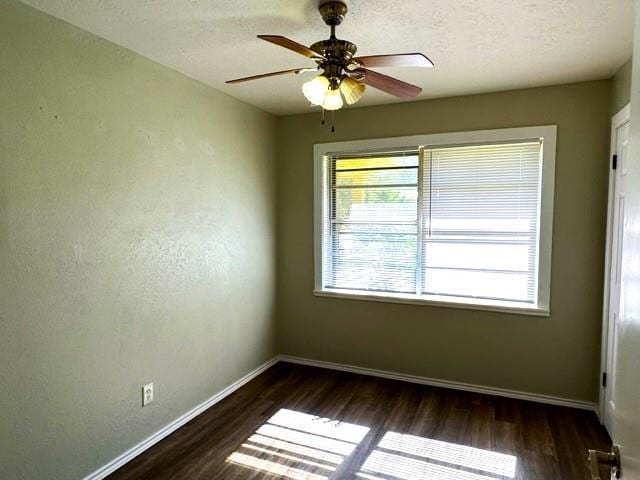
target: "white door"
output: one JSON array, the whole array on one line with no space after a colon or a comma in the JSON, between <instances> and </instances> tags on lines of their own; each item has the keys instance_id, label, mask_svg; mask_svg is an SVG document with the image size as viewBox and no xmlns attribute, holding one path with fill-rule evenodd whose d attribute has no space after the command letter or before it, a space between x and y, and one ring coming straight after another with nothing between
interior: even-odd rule
<instances>
[{"instance_id":1,"label":"white door","mask_svg":"<svg viewBox=\"0 0 640 480\"><path fill-rule=\"evenodd\" d=\"M620 304L616 335L616 360L615 383L613 397L615 408L613 416L613 442L619 445L621 460L621 480L640 480L640 115L640 46L640 0L636 0L633 61L631 85L631 110L637 118L630 121L630 153L626 159L626 174L624 179L625 205L621 262Z\"/></svg>"},{"instance_id":2,"label":"white door","mask_svg":"<svg viewBox=\"0 0 640 480\"><path fill-rule=\"evenodd\" d=\"M640 125L632 121L631 131L631 154L628 158L629 162L629 172L626 179L626 198L624 234L624 243L622 257L621 305L618 323L615 392L614 435L613 440L620 448L622 471L621 478L625 480L640 480L640 274ZM640 98L633 101L633 106L640 112ZM640 31L639 21L636 25L636 32ZM635 85L640 83L633 79ZM640 56L634 59L640 61Z\"/></svg>"},{"instance_id":3,"label":"white door","mask_svg":"<svg viewBox=\"0 0 640 480\"><path fill-rule=\"evenodd\" d=\"M630 131L628 114L628 110L614 119L613 141L616 168L612 173L612 185L613 193L610 197L609 222L609 257L608 288L608 310L605 314L607 318L605 335L606 341L603 380L603 419L605 426L613 438L614 432L613 420L615 409L615 389L618 324L620 313L621 272L622 263L621 256L623 249L623 236L625 205L625 181L628 170L627 166L629 149L629 135Z\"/></svg>"}]
</instances>

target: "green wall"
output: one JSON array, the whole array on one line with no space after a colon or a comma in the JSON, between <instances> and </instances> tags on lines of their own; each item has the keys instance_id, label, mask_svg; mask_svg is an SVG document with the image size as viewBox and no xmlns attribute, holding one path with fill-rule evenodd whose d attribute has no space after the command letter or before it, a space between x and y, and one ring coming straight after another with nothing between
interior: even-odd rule
<instances>
[{"instance_id":1,"label":"green wall","mask_svg":"<svg viewBox=\"0 0 640 480\"><path fill-rule=\"evenodd\" d=\"M632 61L630 58L625 64L621 66L612 78L611 109L611 114L613 115L630 102L631 90Z\"/></svg>"},{"instance_id":2,"label":"green wall","mask_svg":"<svg viewBox=\"0 0 640 480\"><path fill-rule=\"evenodd\" d=\"M75 480L85 476L274 356L275 244L275 118L166 68L12 0L2 0L0 10L0 478L8 480ZM156 402L141 409L141 384L155 382Z\"/></svg>"},{"instance_id":3,"label":"green wall","mask_svg":"<svg viewBox=\"0 0 640 480\"><path fill-rule=\"evenodd\" d=\"M599 354L608 162L611 81L604 81L346 110L336 113L336 134L321 126L319 112L282 118L278 121L278 312L280 353L418 375L590 401L596 400ZM316 297L312 293L314 285L313 238L313 144L323 142L549 124L558 124L550 318L502 313Z\"/></svg>"}]
</instances>

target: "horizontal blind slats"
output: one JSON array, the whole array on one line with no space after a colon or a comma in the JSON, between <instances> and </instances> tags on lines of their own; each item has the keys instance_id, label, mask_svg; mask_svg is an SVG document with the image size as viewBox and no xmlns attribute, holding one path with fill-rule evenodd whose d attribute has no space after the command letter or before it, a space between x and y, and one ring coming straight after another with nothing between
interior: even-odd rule
<instances>
[{"instance_id":1,"label":"horizontal blind slats","mask_svg":"<svg viewBox=\"0 0 640 480\"><path fill-rule=\"evenodd\" d=\"M400 293L415 293L415 282L417 243L417 212L418 154L414 151L401 154L370 154L360 157L352 156L331 158L333 171L331 175L330 192L331 215L329 219L331 262L325 284L330 288Z\"/></svg>"},{"instance_id":2,"label":"horizontal blind slats","mask_svg":"<svg viewBox=\"0 0 640 480\"><path fill-rule=\"evenodd\" d=\"M424 170L426 191L423 206L425 236L423 258L422 293L527 302L534 302L536 293L537 237L539 210L541 160L541 142L524 143L449 147L430 149Z\"/></svg>"},{"instance_id":3,"label":"horizontal blind slats","mask_svg":"<svg viewBox=\"0 0 640 480\"><path fill-rule=\"evenodd\" d=\"M426 148L421 182L418 178L419 155L417 150L339 154L329 156L328 210L323 235L328 254L323 260L323 285L330 288L395 293L414 293L418 290L425 294L517 301L533 303L536 295L536 281L541 162L541 141L522 141L510 143L454 146ZM421 209L418 208L418 184L423 185ZM421 229L418 233L418 211L422 211ZM422 245L422 254L418 255L418 245ZM421 285L416 285L416 277L421 278ZM422 276L415 275L419 268Z\"/></svg>"}]
</instances>

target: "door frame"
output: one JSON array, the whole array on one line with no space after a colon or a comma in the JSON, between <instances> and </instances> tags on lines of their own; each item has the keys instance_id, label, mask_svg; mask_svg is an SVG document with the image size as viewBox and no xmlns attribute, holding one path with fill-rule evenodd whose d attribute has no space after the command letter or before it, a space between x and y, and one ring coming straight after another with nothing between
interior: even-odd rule
<instances>
[{"instance_id":1,"label":"door frame","mask_svg":"<svg viewBox=\"0 0 640 480\"><path fill-rule=\"evenodd\" d=\"M605 413L606 389L602 384L602 377L603 373L607 372L610 337L609 311L610 303L611 262L614 221L613 216L615 203L614 194L615 196L616 176L615 172L611 167L609 162L608 200L607 211L606 238L604 282L601 355L600 371L598 377L599 392L598 411L600 422L604 425ZM608 160L611 163L613 155L617 153L617 129L627 122L631 120L630 103L628 103L613 116L611 120L610 154ZM610 379L606 382L611 385Z\"/></svg>"}]
</instances>

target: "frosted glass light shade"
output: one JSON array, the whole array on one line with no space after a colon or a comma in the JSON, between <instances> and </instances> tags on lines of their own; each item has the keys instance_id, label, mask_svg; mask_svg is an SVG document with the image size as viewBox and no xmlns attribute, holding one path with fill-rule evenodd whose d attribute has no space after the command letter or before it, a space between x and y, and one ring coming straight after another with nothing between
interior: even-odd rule
<instances>
[{"instance_id":1,"label":"frosted glass light shade","mask_svg":"<svg viewBox=\"0 0 640 480\"><path fill-rule=\"evenodd\" d=\"M302 89L303 94L312 105L322 106L329 87L329 80L324 75L319 75L311 80L303 84Z\"/></svg>"},{"instance_id":2,"label":"frosted glass light shade","mask_svg":"<svg viewBox=\"0 0 640 480\"><path fill-rule=\"evenodd\" d=\"M346 100L347 104L351 105L355 103L363 96L365 89L365 85L359 82L351 77L345 76L340 85L340 90Z\"/></svg>"},{"instance_id":3,"label":"frosted glass light shade","mask_svg":"<svg viewBox=\"0 0 640 480\"><path fill-rule=\"evenodd\" d=\"M343 101L340 92L338 88L334 89L328 89L325 95L324 101L322 105L325 110L339 110L343 105Z\"/></svg>"}]
</instances>

